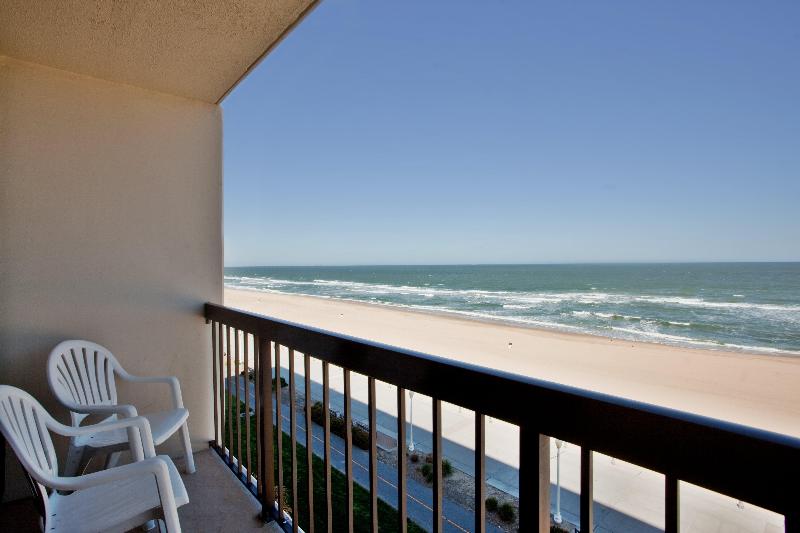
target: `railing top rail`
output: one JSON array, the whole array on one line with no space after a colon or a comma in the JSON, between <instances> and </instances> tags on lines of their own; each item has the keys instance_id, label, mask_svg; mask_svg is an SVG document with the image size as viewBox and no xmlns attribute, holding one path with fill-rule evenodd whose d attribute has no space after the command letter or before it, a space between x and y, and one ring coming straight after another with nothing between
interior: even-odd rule
<instances>
[{"instance_id":1,"label":"railing top rail","mask_svg":"<svg viewBox=\"0 0 800 533\"><path fill-rule=\"evenodd\" d=\"M443 358L264 316L207 302L204 317L250 333L338 366L518 425L535 428L539 432L627 461L783 514L794 512L800 501L800 439L711 418Z\"/></svg>"}]
</instances>

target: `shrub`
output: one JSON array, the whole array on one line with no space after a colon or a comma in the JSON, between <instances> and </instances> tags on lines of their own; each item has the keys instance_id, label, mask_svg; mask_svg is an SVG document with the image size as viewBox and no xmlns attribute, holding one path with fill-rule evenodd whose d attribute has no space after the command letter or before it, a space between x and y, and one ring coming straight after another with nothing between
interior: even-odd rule
<instances>
[{"instance_id":1,"label":"shrub","mask_svg":"<svg viewBox=\"0 0 800 533\"><path fill-rule=\"evenodd\" d=\"M428 463L424 463L419 469L419 470L425 479L427 483L432 483L433 479L433 470L432 465Z\"/></svg>"},{"instance_id":2,"label":"shrub","mask_svg":"<svg viewBox=\"0 0 800 533\"><path fill-rule=\"evenodd\" d=\"M369 432L358 425L353 424L352 433L352 441L354 445L364 450L368 450L370 442Z\"/></svg>"},{"instance_id":3,"label":"shrub","mask_svg":"<svg viewBox=\"0 0 800 533\"><path fill-rule=\"evenodd\" d=\"M413 463L418 463L420 459L419 454L415 453L412 453L410 456L410 461Z\"/></svg>"},{"instance_id":4,"label":"shrub","mask_svg":"<svg viewBox=\"0 0 800 533\"><path fill-rule=\"evenodd\" d=\"M369 450L369 432L357 424L352 424L352 444L364 450ZM332 410L329 410L330 416L330 429L332 433L342 438L346 438L346 425L344 417ZM322 402L317 401L313 404L311 410L311 415L312 421L319 425L324 425L324 410Z\"/></svg>"},{"instance_id":5,"label":"shrub","mask_svg":"<svg viewBox=\"0 0 800 533\"><path fill-rule=\"evenodd\" d=\"M434 473L432 461L428 463L426 460L419 469L425 479L429 483L433 483ZM445 459L442 464L442 474L443 478L452 475L454 470L451 463ZM417 462L415 461L412 459L413 462Z\"/></svg>"},{"instance_id":6,"label":"shrub","mask_svg":"<svg viewBox=\"0 0 800 533\"><path fill-rule=\"evenodd\" d=\"M249 369L247 372L247 379L250 381L255 382L256 378L255 369ZM287 387L288 383L282 375L280 378L280 383L282 388ZM273 391L276 387L276 379L274 377L272 381ZM245 372L244 370L239 374L244 377Z\"/></svg>"},{"instance_id":7,"label":"shrub","mask_svg":"<svg viewBox=\"0 0 800 533\"><path fill-rule=\"evenodd\" d=\"M485 503L485 507L487 511L491 512L495 512L498 508L498 501L495 497L490 497L486 499Z\"/></svg>"},{"instance_id":8,"label":"shrub","mask_svg":"<svg viewBox=\"0 0 800 533\"><path fill-rule=\"evenodd\" d=\"M510 503L506 502L499 506L498 511L498 515L501 520L508 523L515 521L516 513L514 507Z\"/></svg>"},{"instance_id":9,"label":"shrub","mask_svg":"<svg viewBox=\"0 0 800 533\"><path fill-rule=\"evenodd\" d=\"M322 403L318 401L313 404L311 408L311 417L313 422L320 425L324 425L324 409Z\"/></svg>"},{"instance_id":10,"label":"shrub","mask_svg":"<svg viewBox=\"0 0 800 533\"><path fill-rule=\"evenodd\" d=\"M330 427L331 433L336 435L341 436L345 435L346 425L343 417L337 416L331 412L330 423Z\"/></svg>"},{"instance_id":11,"label":"shrub","mask_svg":"<svg viewBox=\"0 0 800 533\"><path fill-rule=\"evenodd\" d=\"M444 459L442 463L442 473L443 477L448 477L452 475L454 471L454 469L451 463L446 459Z\"/></svg>"}]
</instances>

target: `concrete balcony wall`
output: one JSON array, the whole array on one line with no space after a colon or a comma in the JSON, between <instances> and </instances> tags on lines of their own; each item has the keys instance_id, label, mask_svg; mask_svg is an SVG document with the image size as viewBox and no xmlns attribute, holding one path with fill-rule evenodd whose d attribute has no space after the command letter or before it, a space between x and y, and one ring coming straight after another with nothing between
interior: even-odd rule
<instances>
[{"instance_id":1,"label":"concrete balcony wall","mask_svg":"<svg viewBox=\"0 0 800 533\"><path fill-rule=\"evenodd\" d=\"M222 302L222 240L221 109L216 105L101 80L0 56L0 382L18 386L33 394L64 421L67 413L56 405L46 383L45 364L50 348L65 338L87 338L107 346L133 374L176 375L180 379L195 447L199 450L212 437L209 333L201 314L204 301ZM143 410L158 410L169 406L169 391L159 384L121 390L121 399L133 402ZM19 495L20 484L9 481L6 500ZM19 471L9 458L9 477ZM166 444L168 450L179 450L175 440Z\"/></svg>"}]
</instances>

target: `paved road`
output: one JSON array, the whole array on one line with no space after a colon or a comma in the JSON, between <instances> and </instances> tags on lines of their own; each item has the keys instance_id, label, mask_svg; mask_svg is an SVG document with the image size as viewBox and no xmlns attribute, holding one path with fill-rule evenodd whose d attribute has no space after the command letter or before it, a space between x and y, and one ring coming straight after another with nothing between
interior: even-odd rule
<instances>
[{"instance_id":1,"label":"paved road","mask_svg":"<svg viewBox=\"0 0 800 533\"><path fill-rule=\"evenodd\" d=\"M661 530L614 508L594 502L595 533L631 532L636 533L654 533ZM430 399L416 394L413 402L407 401L409 419L413 415L414 426L413 431L415 449L428 454L432 449L432 434L419 423L430 422ZM512 495L518 496L518 486L519 472L517 467L486 455L486 483ZM378 382L377 399L378 403L377 418L378 431L396 437L396 412L394 387ZM443 454L458 468L469 475L474 475L474 450L450 439L443 437ZM472 425L472 411L463 411L456 406L447 405L452 412L445 413L443 434L447 435L464 429L463 424ZM356 398L365 398L365 392L358 389L366 387L366 379L353 377L353 390L351 401L354 420L367 425L368 417L368 405ZM579 493L564 489L563 482L568 478L562 476L561 513L565 520L575 524L579 523ZM331 372L330 408L343 413L344 398L342 393L341 376ZM502 435L507 424L488 419L487 432L494 431ZM322 383L312 380L311 397L315 400L322 400ZM551 483L551 511L555 513L556 485ZM298 393L304 394L304 381L301 375L297 375ZM602 480L595 479L596 491L603 491L606 487L599 484ZM288 381L289 373L287 368L281 368L282 376ZM555 464L555 446L551 446L551 462ZM568 452L575 454L580 449L573 447ZM562 474L566 474L565 464L562 460ZM625 471L625 475L637 475L632 472ZM381 399L388 399L389 403L381 403ZM407 434L411 432L411 427L407 425ZM597 468L600 457L595 460ZM570 478L579 479L575 474ZM315 370L312 365L312 377Z\"/></svg>"},{"instance_id":2,"label":"paved road","mask_svg":"<svg viewBox=\"0 0 800 533\"><path fill-rule=\"evenodd\" d=\"M594 502L595 533L654 533L662 530L610 507ZM432 527L431 507L432 497L430 488L408 479L408 513L410 518L428 530ZM513 494L517 494L518 469L486 456L487 470L487 483ZM449 500L444 499L445 531L472 531L474 524L472 512ZM455 466L472 476L474 451L447 439L443 439L443 453ZM397 476L394 467L379 462L379 497L394 506L397 502L396 485ZM580 500L577 493L561 488L561 514L565 520L574 524L579 523ZM368 452L354 447L354 480L364 487L368 488ZM383 433L395 436L396 418L393 414L378 409L377 414L378 429ZM344 440L332 434L332 464L341 472L344 468ZM415 425L413 432L416 449L423 453L431 450L431 433ZM353 419L366 425L368 412L367 404L352 398ZM323 453L323 429L315 424L311 429L314 436L314 453L321 457ZM330 407L336 411L343 412L344 395L330 388ZM314 401L322 399L322 384L312 381L311 396ZM305 433L303 416L298 417L298 442L305 443ZM287 404L283 404L283 430L288 433L291 427L288 418L289 409ZM301 375L297 375L298 394L304 394L304 383ZM556 487L551 483L551 502L555 513ZM250 383L251 406L255 404L254 389ZM487 531L502 531L487 522ZM282 368L283 378L289 379L288 369ZM243 381L240 388L240 395L244 395ZM414 416L425 416L419 413Z\"/></svg>"},{"instance_id":3,"label":"paved road","mask_svg":"<svg viewBox=\"0 0 800 533\"><path fill-rule=\"evenodd\" d=\"M407 478L407 509L408 517L427 530L432 530L432 488L419 483L412 479ZM472 512L449 499L443 498L444 531L462 533L474 530L474 517ZM397 468L378 461L378 497L393 506L397 507ZM369 455L367 451L353 446L353 481L369 491ZM344 440L331 433L331 463L333 467L344 473L345 469ZM324 428L312 423L313 449L316 456L324 457ZM306 445L305 419L298 411L297 424L297 439L300 444ZM289 416L289 405L282 402L282 428L287 435L291 430L291 422ZM249 391L251 406L255 405L254 385L250 383ZM487 531L493 533L502 533L502 530L487 522ZM245 390L244 380L240 380L240 397L244 398Z\"/></svg>"}]
</instances>

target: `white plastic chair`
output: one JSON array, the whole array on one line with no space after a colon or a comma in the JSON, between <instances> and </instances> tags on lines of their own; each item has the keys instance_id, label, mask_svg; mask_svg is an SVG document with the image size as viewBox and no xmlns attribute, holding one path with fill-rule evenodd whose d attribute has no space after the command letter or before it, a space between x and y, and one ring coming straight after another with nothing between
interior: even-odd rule
<instances>
[{"instance_id":1,"label":"white plastic chair","mask_svg":"<svg viewBox=\"0 0 800 533\"><path fill-rule=\"evenodd\" d=\"M122 532L141 526L149 521L162 519L169 533L181 532L177 509L188 502L188 496L181 478L169 457L155 455L149 424L143 416L79 427L66 426L54 419L31 395L14 387L0 384L0 429L21 463L43 503L42 529L48 533L107 532ZM73 438L88 435L120 431L127 434L134 463L76 477L58 476L58 466L50 431ZM57 491L71 491L68 495Z\"/></svg>"},{"instance_id":2,"label":"white plastic chair","mask_svg":"<svg viewBox=\"0 0 800 533\"><path fill-rule=\"evenodd\" d=\"M116 376L125 381L136 383L164 383L170 386L173 404L172 410L142 415L149 421L155 445L161 444L179 429L185 453L185 472L191 474L195 471L187 420L189 413L183 405L179 382L176 377L139 377L127 373L109 350L95 343L83 340L69 340L60 343L50 353L48 365L48 379L50 387L58 400L70 410L72 425L77 428L89 414L106 416L106 421L140 415L132 404L117 404ZM83 471L93 455L107 454L106 468L114 465L120 451L126 447L126 438L124 430L94 435L85 433L71 439L63 475L74 475Z\"/></svg>"}]
</instances>

